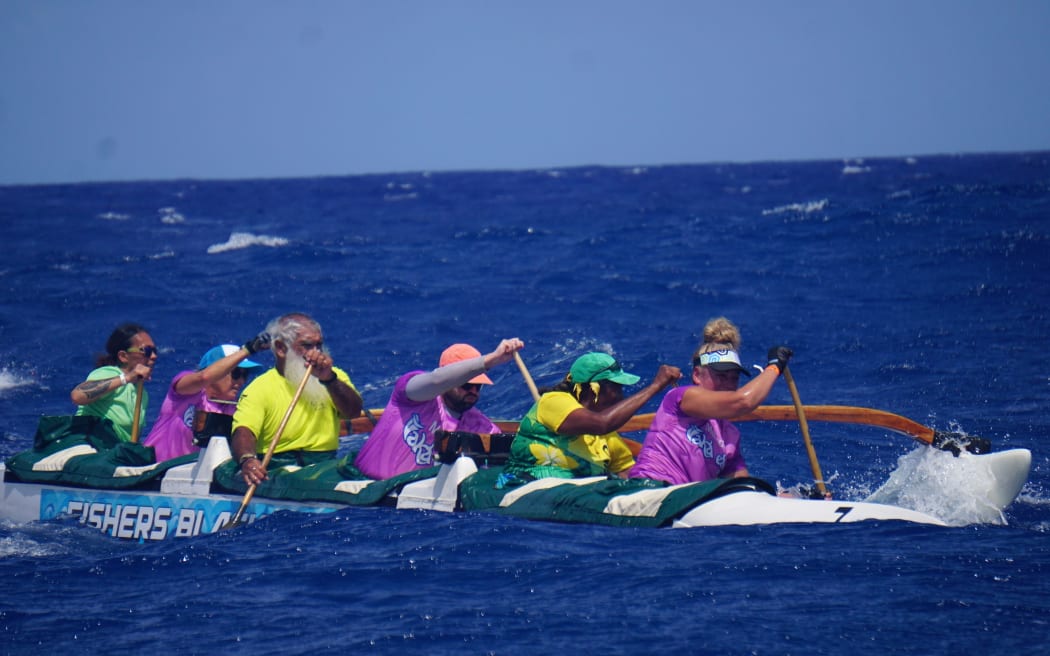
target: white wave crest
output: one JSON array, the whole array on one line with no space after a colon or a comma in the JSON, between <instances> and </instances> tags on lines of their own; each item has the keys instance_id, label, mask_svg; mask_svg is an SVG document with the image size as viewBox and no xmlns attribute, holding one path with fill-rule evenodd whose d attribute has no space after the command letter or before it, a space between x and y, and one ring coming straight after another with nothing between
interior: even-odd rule
<instances>
[{"instance_id":1,"label":"white wave crest","mask_svg":"<svg viewBox=\"0 0 1050 656\"><path fill-rule=\"evenodd\" d=\"M860 159L851 161L845 160L841 173L844 175L859 174L871 171L870 167L864 165L864 161Z\"/></svg>"},{"instance_id":2,"label":"white wave crest","mask_svg":"<svg viewBox=\"0 0 1050 656\"><path fill-rule=\"evenodd\" d=\"M828 207L828 199L822 199L818 201L812 201L804 203L794 203L777 207L762 211L762 215L766 216L787 213L797 213L806 214L823 211Z\"/></svg>"},{"instance_id":3,"label":"white wave crest","mask_svg":"<svg viewBox=\"0 0 1050 656\"><path fill-rule=\"evenodd\" d=\"M238 250L258 245L272 247L280 247L288 244L288 240L284 238L264 235L255 235L251 233L239 232L233 232L225 243L217 244L208 247L207 254L214 254L234 250Z\"/></svg>"},{"instance_id":4,"label":"white wave crest","mask_svg":"<svg viewBox=\"0 0 1050 656\"><path fill-rule=\"evenodd\" d=\"M126 214L119 213L113 212L105 212L97 215L96 217L104 220L119 221L124 221L130 219L130 215Z\"/></svg>"},{"instance_id":5,"label":"white wave crest","mask_svg":"<svg viewBox=\"0 0 1050 656\"><path fill-rule=\"evenodd\" d=\"M10 390L35 384L34 379L22 377L17 374L5 369L0 370L0 393L4 393Z\"/></svg>"},{"instance_id":6,"label":"white wave crest","mask_svg":"<svg viewBox=\"0 0 1050 656\"><path fill-rule=\"evenodd\" d=\"M185 217L178 212L174 207L163 207L158 210L161 222L167 224L177 224L185 222Z\"/></svg>"},{"instance_id":7,"label":"white wave crest","mask_svg":"<svg viewBox=\"0 0 1050 656\"><path fill-rule=\"evenodd\" d=\"M0 538L0 558L13 557L20 557L41 558L62 555L63 551L61 547L57 545L39 542L28 536L19 534L16 534ZM4 529L13 530L21 528L17 525L6 521L2 523Z\"/></svg>"}]
</instances>

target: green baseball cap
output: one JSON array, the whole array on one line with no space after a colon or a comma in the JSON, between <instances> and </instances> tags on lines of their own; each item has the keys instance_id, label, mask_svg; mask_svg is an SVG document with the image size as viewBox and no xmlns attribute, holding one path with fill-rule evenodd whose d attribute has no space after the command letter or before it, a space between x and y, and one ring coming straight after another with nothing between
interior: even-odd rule
<instances>
[{"instance_id":1,"label":"green baseball cap","mask_svg":"<svg viewBox=\"0 0 1050 656\"><path fill-rule=\"evenodd\" d=\"M571 382L584 384L606 380L624 385L632 385L641 380L639 376L624 371L618 361L608 354L599 352L591 352L579 357L570 368Z\"/></svg>"}]
</instances>

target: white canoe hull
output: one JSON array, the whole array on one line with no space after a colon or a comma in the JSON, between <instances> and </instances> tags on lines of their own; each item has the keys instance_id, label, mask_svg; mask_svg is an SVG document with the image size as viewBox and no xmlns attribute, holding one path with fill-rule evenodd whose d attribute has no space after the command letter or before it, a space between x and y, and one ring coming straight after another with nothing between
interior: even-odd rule
<instances>
[{"instance_id":1,"label":"white canoe hull","mask_svg":"<svg viewBox=\"0 0 1050 656\"><path fill-rule=\"evenodd\" d=\"M759 491L741 491L711 500L691 510L673 524L674 528L685 528L736 525L754 525L792 523L847 523L870 520L892 520L943 526L947 524L936 517L904 508L875 503L778 497Z\"/></svg>"}]
</instances>

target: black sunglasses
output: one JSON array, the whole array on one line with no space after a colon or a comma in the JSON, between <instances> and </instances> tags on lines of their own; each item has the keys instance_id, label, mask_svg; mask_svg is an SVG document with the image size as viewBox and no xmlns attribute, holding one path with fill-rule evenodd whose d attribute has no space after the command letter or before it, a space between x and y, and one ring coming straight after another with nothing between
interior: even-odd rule
<instances>
[{"instance_id":1,"label":"black sunglasses","mask_svg":"<svg viewBox=\"0 0 1050 656\"><path fill-rule=\"evenodd\" d=\"M125 352L132 353L139 353L143 355L147 359L158 353L158 349L152 345L141 347L132 347L125 349Z\"/></svg>"},{"instance_id":2,"label":"black sunglasses","mask_svg":"<svg viewBox=\"0 0 1050 656\"><path fill-rule=\"evenodd\" d=\"M236 368L231 371L230 375L234 379L247 379L249 376L249 370L242 368Z\"/></svg>"},{"instance_id":3,"label":"black sunglasses","mask_svg":"<svg viewBox=\"0 0 1050 656\"><path fill-rule=\"evenodd\" d=\"M482 386L481 384L475 383L466 383L462 385L461 384L460 388L465 391L479 392Z\"/></svg>"}]
</instances>

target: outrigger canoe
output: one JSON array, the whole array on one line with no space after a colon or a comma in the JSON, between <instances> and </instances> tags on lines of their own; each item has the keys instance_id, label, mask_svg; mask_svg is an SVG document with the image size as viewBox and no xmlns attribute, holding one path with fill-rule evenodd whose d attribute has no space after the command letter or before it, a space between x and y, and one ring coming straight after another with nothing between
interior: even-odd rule
<instances>
[{"instance_id":1,"label":"outrigger canoe","mask_svg":"<svg viewBox=\"0 0 1050 656\"><path fill-rule=\"evenodd\" d=\"M462 511L490 512L536 520L626 526L687 528L707 526L791 523L841 523L878 520L945 526L944 521L930 514L883 503L782 497L770 484L756 478L727 479L673 486L653 481L612 478L544 479L498 490L497 481L516 422L499 422L504 434L484 436L467 433L441 433L440 465L380 481L369 480L352 466L353 455L308 467L271 464L271 481L257 488L240 519L248 523L279 511L326 513L357 506L384 506L445 512ZM247 491L233 463L225 436L212 436L200 453L160 463L152 462L152 448L112 441L104 432L90 429L49 441L37 439L33 450L15 455L0 467L0 519L16 523L70 518L114 537L141 541L209 534L224 528L238 512ZM889 412L842 406L805 406L810 419L878 425L908 435L932 447L953 451L963 464L982 473L974 478L991 482L983 493L987 503L1001 511L1015 499L1028 477L1032 454L1023 448L990 453L986 442L941 433ZM764 406L743 420L787 420L795 417L791 406ZM371 425L364 418L348 422L348 432L365 434ZM653 415L638 415L623 431L645 429Z\"/></svg>"}]
</instances>

